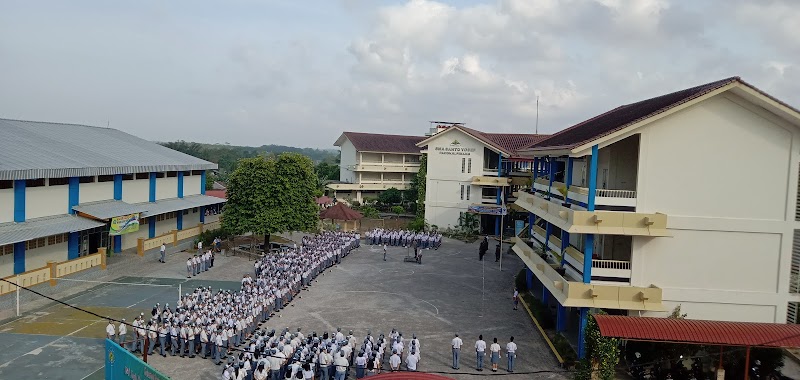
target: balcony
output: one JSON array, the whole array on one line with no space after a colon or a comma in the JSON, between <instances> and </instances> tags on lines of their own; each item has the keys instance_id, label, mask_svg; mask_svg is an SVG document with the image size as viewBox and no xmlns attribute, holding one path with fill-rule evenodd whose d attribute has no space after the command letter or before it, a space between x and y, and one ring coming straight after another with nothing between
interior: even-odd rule
<instances>
[{"instance_id":1,"label":"balcony","mask_svg":"<svg viewBox=\"0 0 800 380\"><path fill-rule=\"evenodd\" d=\"M385 190L393 187L399 190L406 190L410 188L410 181L393 181L383 180L385 181L375 180L371 181L367 180L359 183L336 183L327 185L327 187L336 191L356 191L360 190L371 191L376 191Z\"/></svg>"},{"instance_id":2,"label":"balcony","mask_svg":"<svg viewBox=\"0 0 800 380\"><path fill-rule=\"evenodd\" d=\"M512 249L523 261L530 270L562 306L571 307L583 307L628 310L661 311L666 310L662 303L662 290L656 286L644 287L637 287L625 285L594 283L590 284L574 281L570 281L561 276L555 268L535 253L533 249L523 242L519 237L514 237Z\"/></svg>"},{"instance_id":3,"label":"balcony","mask_svg":"<svg viewBox=\"0 0 800 380\"><path fill-rule=\"evenodd\" d=\"M493 176L473 176L471 185L482 186L509 186L511 182L510 178L505 178Z\"/></svg>"},{"instance_id":4,"label":"balcony","mask_svg":"<svg viewBox=\"0 0 800 380\"><path fill-rule=\"evenodd\" d=\"M630 261L613 260L593 259L591 263L592 265L592 283L630 283L631 273L631 265ZM565 260L568 265L566 267L567 273L576 278L583 278L584 255L575 248L570 246L565 250Z\"/></svg>"},{"instance_id":5,"label":"balcony","mask_svg":"<svg viewBox=\"0 0 800 380\"><path fill-rule=\"evenodd\" d=\"M383 162L385 163L377 162L362 161L361 163L347 167L356 172L392 172L413 173L417 173L420 166L420 162L407 162L403 163L399 162Z\"/></svg>"},{"instance_id":6,"label":"balcony","mask_svg":"<svg viewBox=\"0 0 800 380\"><path fill-rule=\"evenodd\" d=\"M632 190L595 189L595 204L605 206L630 207L636 207L636 191ZM572 185L570 185L568 195L569 199L586 204L588 201L589 188ZM533 186L536 191L541 193L548 194L549 182L548 178L537 178ZM562 182L554 181L552 186L552 190L549 194L563 199L563 195L558 189L566 189L566 184Z\"/></svg>"},{"instance_id":7,"label":"balcony","mask_svg":"<svg viewBox=\"0 0 800 380\"><path fill-rule=\"evenodd\" d=\"M666 228L667 222L667 215L659 213L641 213L618 211L580 211L562 206L560 201L551 201L540 196L522 192L515 193L518 198L514 203L527 211L540 217L559 228L569 233L611 235L638 236L670 236Z\"/></svg>"}]
</instances>

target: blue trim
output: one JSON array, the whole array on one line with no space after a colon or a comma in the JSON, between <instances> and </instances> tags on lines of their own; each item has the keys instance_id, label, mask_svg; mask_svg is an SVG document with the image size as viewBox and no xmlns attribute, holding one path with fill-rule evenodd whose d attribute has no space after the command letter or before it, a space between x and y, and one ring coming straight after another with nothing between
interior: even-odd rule
<instances>
[{"instance_id":1,"label":"blue trim","mask_svg":"<svg viewBox=\"0 0 800 380\"><path fill-rule=\"evenodd\" d=\"M552 157L549 158L548 174L549 178L548 191L548 195L553 192L552 191L552 187L556 170L556 160Z\"/></svg>"},{"instance_id":2,"label":"blue trim","mask_svg":"<svg viewBox=\"0 0 800 380\"><path fill-rule=\"evenodd\" d=\"M562 243L561 246L561 251L562 257L561 266L563 267L566 261L565 259L566 255L565 251L568 246L569 248L569 234L567 231L563 230L562 229L560 239Z\"/></svg>"},{"instance_id":3,"label":"blue trim","mask_svg":"<svg viewBox=\"0 0 800 380\"><path fill-rule=\"evenodd\" d=\"M14 188L14 222L24 222L26 219L26 180L14 180L13 186Z\"/></svg>"},{"instance_id":4,"label":"blue trim","mask_svg":"<svg viewBox=\"0 0 800 380\"><path fill-rule=\"evenodd\" d=\"M586 355L585 348L585 329L587 324L588 314L588 308L582 307L584 308L580 308L578 344L578 355L580 359L584 359Z\"/></svg>"},{"instance_id":5,"label":"blue trim","mask_svg":"<svg viewBox=\"0 0 800 380\"><path fill-rule=\"evenodd\" d=\"M120 253L122 249L121 246L121 235L117 235L113 236L113 252L116 253Z\"/></svg>"},{"instance_id":6,"label":"blue trim","mask_svg":"<svg viewBox=\"0 0 800 380\"><path fill-rule=\"evenodd\" d=\"M199 209L200 217L199 215L200 223L205 223L205 207L203 206L202 205Z\"/></svg>"},{"instance_id":7,"label":"blue trim","mask_svg":"<svg viewBox=\"0 0 800 380\"><path fill-rule=\"evenodd\" d=\"M567 189L567 193L565 196L565 202L568 203L570 202L568 193L571 186L572 185L573 167L574 162L572 157L568 157L567 160L565 180L565 184Z\"/></svg>"},{"instance_id":8,"label":"blue trim","mask_svg":"<svg viewBox=\"0 0 800 380\"><path fill-rule=\"evenodd\" d=\"M546 227L545 229L546 233L544 245L544 253L547 253L549 250L549 240L550 236L552 233L552 224L548 222L546 222Z\"/></svg>"},{"instance_id":9,"label":"blue trim","mask_svg":"<svg viewBox=\"0 0 800 380\"><path fill-rule=\"evenodd\" d=\"M587 211L595 211L595 203L597 184L598 158L598 146L594 145L592 148L591 160L589 170L589 190L588 190Z\"/></svg>"},{"instance_id":10,"label":"blue trim","mask_svg":"<svg viewBox=\"0 0 800 380\"><path fill-rule=\"evenodd\" d=\"M68 236L68 260L78 259L79 255L79 238L80 236L78 232L70 232Z\"/></svg>"},{"instance_id":11,"label":"blue trim","mask_svg":"<svg viewBox=\"0 0 800 380\"><path fill-rule=\"evenodd\" d=\"M584 253L583 268L583 282L587 284L591 282L592 262L593 251L594 245L594 234L587 234L585 237Z\"/></svg>"},{"instance_id":12,"label":"blue trim","mask_svg":"<svg viewBox=\"0 0 800 380\"><path fill-rule=\"evenodd\" d=\"M206 194L206 171L202 171L201 176L200 193L204 195Z\"/></svg>"},{"instance_id":13,"label":"blue trim","mask_svg":"<svg viewBox=\"0 0 800 380\"><path fill-rule=\"evenodd\" d=\"M532 185L538 177L539 158L535 157L534 158L532 173Z\"/></svg>"},{"instance_id":14,"label":"blue trim","mask_svg":"<svg viewBox=\"0 0 800 380\"><path fill-rule=\"evenodd\" d=\"M14 244L13 248L14 270L14 274L17 274L25 272L25 242L18 242Z\"/></svg>"},{"instance_id":15,"label":"blue trim","mask_svg":"<svg viewBox=\"0 0 800 380\"><path fill-rule=\"evenodd\" d=\"M114 193L113 195L115 200L122 200L123 188L123 178L122 174L115 174L114 177Z\"/></svg>"},{"instance_id":16,"label":"blue trim","mask_svg":"<svg viewBox=\"0 0 800 380\"><path fill-rule=\"evenodd\" d=\"M531 269L530 268L526 268L526 280L528 289L532 289L533 287L533 273Z\"/></svg>"},{"instance_id":17,"label":"blue trim","mask_svg":"<svg viewBox=\"0 0 800 380\"><path fill-rule=\"evenodd\" d=\"M184 173L181 171L178 172L178 177L177 192L178 198L183 198L184 196Z\"/></svg>"},{"instance_id":18,"label":"blue trim","mask_svg":"<svg viewBox=\"0 0 800 380\"><path fill-rule=\"evenodd\" d=\"M529 231L529 235L532 236L535 219L535 215L534 214L529 212L528 215Z\"/></svg>"},{"instance_id":19,"label":"blue trim","mask_svg":"<svg viewBox=\"0 0 800 380\"><path fill-rule=\"evenodd\" d=\"M75 214L73 207L78 205L79 203L80 186L79 177L70 177L68 185L68 213Z\"/></svg>"},{"instance_id":20,"label":"blue trim","mask_svg":"<svg viewBox=\"0 0 800 380\"><path fill-rule=\"evenodd\" d=\"M549 310L549 297L550 295L548 291L546 286L543 285L542 288L542 302Z\"/></svg>"},{"instance_id":21,"label":"blue trim","mask_svg":"<svg viewBox=\"0 0 800 380\"><path fill-rule=\"evenodd\" d=\"M156 189L157 181L156 174L155 172L151 172L150 174L149 172L149 202L155 202L156 200Z\"/></svg>"},{"instance_id":22,"label":"blue trim","mask_svg":"<svg viewBox=\"0 0 800 380\"><path fill-rule=\"evenodd\" d=\"M562 332L566 330L566 326L567 312L566 308L560 304L557 305L556 322L556 332Z\"/></svg>"},{"instance_id":23,"label":"blue trim","mask_svg":"<svg viewBox=\"0 0 800 380\"><path fill-rule=\"evenodd\" d=\"M148 224L149 229L148 232L148 238L154 238L156 233L156 220L154 216L153 217L149 217Z\"/></svg>"},{"instance_id":24,"label":"blue trim","mask_svg":"<svg viewBox=\"0 0 800 380\"><path fill-rule=\"evenodd\" d=\"M177 230L182 230L183 228L183 210L179 210L177 213L177 220L176 225Z\"/></svg>"}]
</instances>

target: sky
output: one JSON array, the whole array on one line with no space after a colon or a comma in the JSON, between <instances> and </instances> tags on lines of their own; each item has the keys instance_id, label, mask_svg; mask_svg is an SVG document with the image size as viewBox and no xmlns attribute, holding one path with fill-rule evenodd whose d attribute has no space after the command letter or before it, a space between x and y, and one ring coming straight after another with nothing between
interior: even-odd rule
<instances>
[{"instance_id":1,"label":"sky","mask_svg":"<svg viewBox=\"0 0 800 380\"><path fill-rule=\"evenodd\" d=\"M473 0L449 1L309 0L135 0L5 0L0 3L0 118L61 122L108 126L154 141L180 140L255 146L272 144L329 149L342 131L424 135L431 120L461 122L485 132L533 133L536 129L538 99L538 132L553 133L617 106L735 75L797 108L800 103L800 0Z\"/></svg>"}]
</instances>

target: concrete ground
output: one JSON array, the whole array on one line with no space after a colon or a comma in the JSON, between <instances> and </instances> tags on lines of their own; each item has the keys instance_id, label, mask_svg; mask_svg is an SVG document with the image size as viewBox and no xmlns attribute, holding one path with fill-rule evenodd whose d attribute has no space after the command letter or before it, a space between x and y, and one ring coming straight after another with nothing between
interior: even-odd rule
<instances>
[{"instance_id":1,"label":"concrete ground","mask_svg":"<svg viewBox=\"0 0 800 380\"><path fill-rule=\"evenodd\" d=\"M422 359L419 370L443 373L456 379L474 378L477 374L492 375L491 371L476 372L472 346L480 333L489 344L495 336L503 347L512 334L519 347L516 372L508 378L566 378L569 374L561 373L553 356L523 310L512 311L513 277L523 265L515 255L504 255L503 272L493 260L482 262L477 261L477 244L446 240L439 251L425 251L422 265L402 262L408 250L389 247L388 261L383 261L382 248L363 246L316 280L312 287L262 327L268 329L301 328L304 333L332 331L339 327L345 332L351 330L361 339L369 328L375 334L388 333L395 327L408 338L415 333L420 340ZM21 318L0 325L0 378L26 378L36 373L40 378L59 379L102 378L104 320L58 305L28 312ZM116 269L117 276L105 276L101 280L132 283L143 282L171 286L151 287L94 283L90 289L77 292L69 301L103 315L132 318L141 311L147 313L155 303L176 302L178 283L186 293L195 286L208 284L214 287L236 288L243 273L252 273L252 261L239 257L219 257L215 268L187 282L182 258L187 254L171 255L167 264L160 264L151 257L127 262L127 270ZM221 369L208 360L171 357L163 358L157 355L149 357L150 364L173 379L219 379ZM457 331L465 342L459 372L451 369L450 340ZM501 374L506 362L501 360ZM81 286L93 283L75 283Z\"/></svg>"}]
</instances>

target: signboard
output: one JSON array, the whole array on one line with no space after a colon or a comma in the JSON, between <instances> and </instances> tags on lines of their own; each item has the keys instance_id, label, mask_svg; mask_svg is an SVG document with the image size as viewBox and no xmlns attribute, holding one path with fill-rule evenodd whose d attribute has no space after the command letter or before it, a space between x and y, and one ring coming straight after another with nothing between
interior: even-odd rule
<instances>
[{"instance_id":1,"label":"signboard","mask_svg":"<svg viewBox=\"0 0 800 380\"><path fill-rule=\"evenodd\" d=\"M168 380L168 377L160 373L131 353L121 347L112 340L105 339L105 379L110 379L155 380Z\"/></svg>"},{"instance_id":2,"label":"signboard","mask_svg":"<svg viewBox=\"0 0 800 380\"><path fill-rule=\"evenodd\" d=\"M139 214L137 213L115 217L111 219L111 225L109 235L122 235L127 233L134 232L139 230Z\"/></svg>"},{"instance_id":3,"label":"signboard","mask_svg":"<svg viewBox=\"0 0 800 380\"><path fill-rule=\"evenodd\" d=\"M440 154L449 155L458 155L467 156L476 151L476 148L462 147L460 142L458 140L454 140L451 142L449 147L438 146L433 149Z\"/></svg>"},{"instance_id":4,"label":"signboard","mask_svg":"<svg viewBox=\"0 0 800 380\"><path fill-rule=\"evenodd\" d=\"M507 215L507 208L503 206L499 205L474 205L470 205L467 212L479 213L477 214L496 215Z\"/></svg>"}]
</instances>

